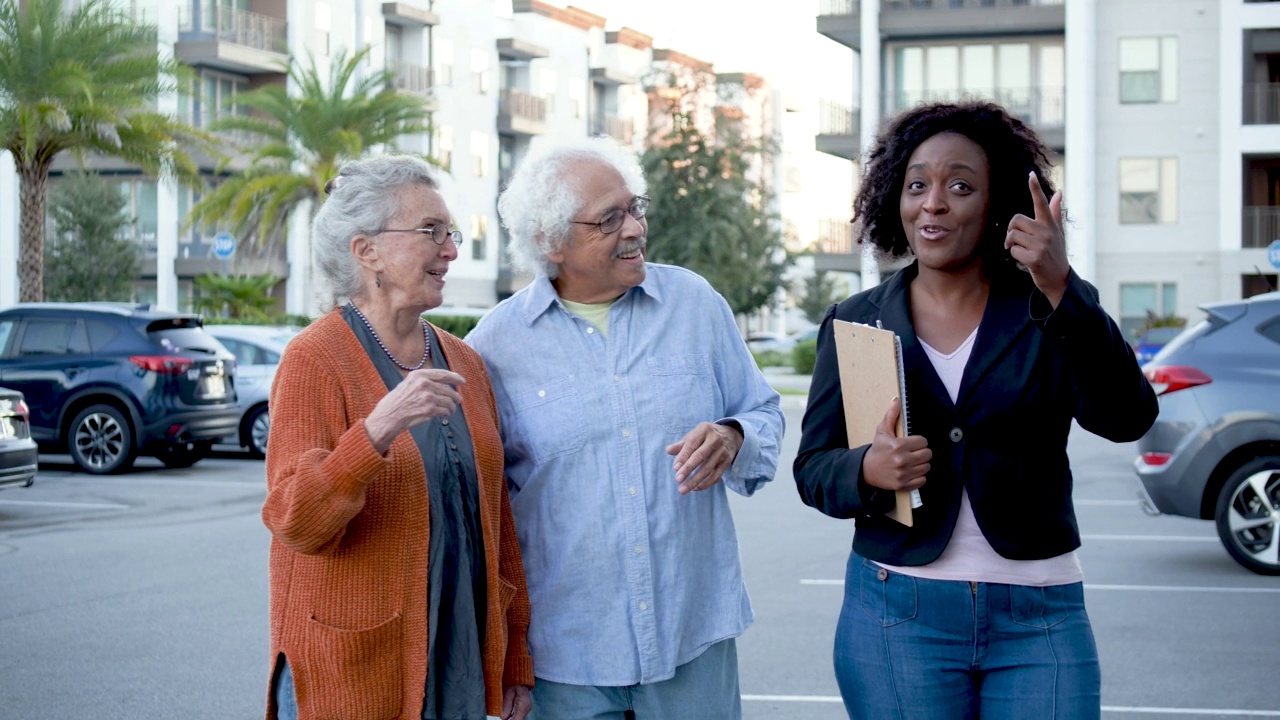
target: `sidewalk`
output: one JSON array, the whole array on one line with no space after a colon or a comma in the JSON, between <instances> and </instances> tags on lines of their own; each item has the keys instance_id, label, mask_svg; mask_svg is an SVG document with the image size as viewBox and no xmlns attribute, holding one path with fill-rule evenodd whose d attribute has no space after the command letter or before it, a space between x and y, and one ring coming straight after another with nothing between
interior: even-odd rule
<instances>
[{"instance_id":1,"label":"sidewalk","mask_svg":"<svg viewBox=\"0 0 1280 720\"><path fill-rule=\"evenodd\" d=\"M769 366L761 370L773 388L782 393L781 400L782 406L788 408L792 407L799 408L805 407L811 376L795 374L791 367Z\"/></svg>"}]
</instances>

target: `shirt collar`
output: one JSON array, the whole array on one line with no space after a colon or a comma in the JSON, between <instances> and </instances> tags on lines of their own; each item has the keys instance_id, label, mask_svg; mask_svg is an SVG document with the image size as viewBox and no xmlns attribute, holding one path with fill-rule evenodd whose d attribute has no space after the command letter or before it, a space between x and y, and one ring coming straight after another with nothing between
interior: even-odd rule
<instances>
[{"instance_id":1,"label":"shirt collar","mask_svg":"<svg viewBox=\"0 0 1280 720\"><path fill-rule=\"evenodd\" d=\"M540 272L533 280L525 291L525 298L522 309L522 317L527 324L531 325L552 306L559 304L559 297L549 277ZM635 288L630 289L619 300L623 300L629 295L639 291L659 302L664 301L660 281L656 276L654 264L650 263L646 267L646 276L644 281Z\"/></svg>"}]
</instances>

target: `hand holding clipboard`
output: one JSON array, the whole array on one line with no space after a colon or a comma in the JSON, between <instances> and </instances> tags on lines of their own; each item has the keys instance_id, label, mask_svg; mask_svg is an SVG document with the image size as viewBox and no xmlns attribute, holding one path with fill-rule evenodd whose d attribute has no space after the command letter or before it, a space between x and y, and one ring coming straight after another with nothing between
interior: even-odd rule
<instances>
[{"instance_id":1,"label":"hand holding clipboard","mask_svg":"<svg viewBox=\"0 0 1280 720\"><path fill-rule=\"evenodd\" d=\"M835 319L833 329L836 344L849 447L868 445L894 453L904 462L895 464L895 482L910 483L927 472L930 453L922 437L909 437L909 416L900 339L892 331ZM913 524L912 509L922 506L918 490L902 490L896 491L896 504L889 517L909 527ZM887 443L882 437L877 445L877 433L898 439Z\"/></svg>"}]
</instances>

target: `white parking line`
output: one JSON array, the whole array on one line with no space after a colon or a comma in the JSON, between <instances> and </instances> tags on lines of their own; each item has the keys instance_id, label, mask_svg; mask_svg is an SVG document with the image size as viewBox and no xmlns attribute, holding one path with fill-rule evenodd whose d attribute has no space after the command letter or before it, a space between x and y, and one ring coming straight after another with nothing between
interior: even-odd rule
<instances>
[{"instance_id":1,"label":"white parking line","mask_svg":"<svg viewBox=\"0 0 1280 720\"><path fill-rule=\"evenodd\" d=\"M1106 534L1086 534L1081 536L1082 540L1105 541L1160 542L1219 542L1219 538L1215 536L1183 536L1149 535L1142 534L1136 535Z\"/></svg>"},{"instance_id":2,"label":"white parking line","mask_svg":"<svg viewBox=\"0 0 1280 720\"><path fill-rule=\"evenodd\" d=\"M69 502L16 500L0 499L0 505L12 505L35 506L67 508L94 509L129 509L130 506L126 505L110 503L91 503Z\"/></svg>"},{"instance_id":3,"label":"white parking line","mask_svg":"<svg viewBox=\"0 0 1280 720\"><path fill-rule=\"evenodd\" d=\"M1280 594L1280 588L1238 587L1206 586L1174 586L1090 584L1086 583L1083 589L1099 591L1167 592L1212 593ZM844 581L840 579L821 578L819 579L801 579L798 584L813 586L844 586Z\"/></svg>"},{"instance_id":4,"label":"white parking line","mask_svg":"<svg viewBox=\"0 0 1280 720\"><path fill-rule=\"evenodd\" d=\"M242 481L189 478L159 477L127 476L113 476L108 479L97 476L90 477L73 475L62 477L49 477L47 482L77 482L101 486L112 485L152 485L170 488L197 487L224 487L257 489L266 492L265 479L254 478Z\"/></svg>"},{"instance_id":5,"label":"white parking line","mask_svg":"<svg viewBox=\"0 0 1280 720\"><path fill-rule=\"evenodd\" d=\"M1073 504L1077 506L1135 506L1139 503L1136 498L1132 499L1074 499Z\"/></svg>"},{"instance_id":6,"label":"white parking line","mask_svg":"<svg viewBox=\"0 0 1280 720\"><path fill-rule=\"evenodd\" d=\"M1102 706L1102 712L1133 714L1192 715L1255 717L1280 717L1280 711L1268 710L1222 709L1154 707L1131 706ZM745 694L741 696L743 701L777 702L790 703L842 703L842 699L838 696L788 695L765 695Z\"/></svg>"}]
</instances>

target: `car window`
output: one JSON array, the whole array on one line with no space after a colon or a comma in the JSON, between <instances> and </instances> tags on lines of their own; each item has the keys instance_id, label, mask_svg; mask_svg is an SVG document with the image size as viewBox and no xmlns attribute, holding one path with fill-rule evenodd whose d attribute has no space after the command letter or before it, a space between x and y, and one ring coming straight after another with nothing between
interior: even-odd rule
<instances>
[{"instance_id":1,"label":"car window","mask_svg":"<svg viewBox=\"0 0 1280 720\"><path fill-rule=\"evenodd\" d=\"M260 364L259 358L260 350L256 346L240 341L227 338L223 338L219 340L229 351L235 355L239 365L245 365Z\"/></svg>"},{"instance_id":2,"label":"car window","mask_svg":"<svg viewBox=\"0 0 1280 720\"><path fill-rule=\"evenodd\" d=\"M280 354L266 349L260 349L263 357L262 364L274 365L279 363L280 359Z\"/></svg>"},{"instance_id":3,"label":"car window","mask_svg":"<svg viewBox=\"0 0 1280 720\"><path fill-rule=\"evenodd\" d=\"M84 328L78 320L69 320L49 318L33 318L28 320L21 338L18 355L23 356L58 355L84 353L88 352L89 344Z\"/></svg>"},{"instance_id":4,"label":"car window","mask_svg":"<svg viewBox=\"0 0 1280 720\"><path fill-rule=\"evenodd\" d=\"M90 318L85 321L88 334L89 345L93 352L99 352L120 334L120 330L110 323Z\"/></svg>"},{"instance_id":5,"label":"car window","mask_svg":"<svg viewBox=\"0 0 1280 720\"><path fill-rule=\"evenodd\" d=\"M0 357L3 357L9 340L12 335L12 330L15 324L14 320L2 320L0 323Z\"/></svg>"},{"instance_id":6,"label":"car window","mask_svg":"<svg viewBox=\"0 0 1280 720\"><path fill-rule=\"evenodd\" d=\"M179 350L191 350L214 354L222 350L221 344L201 327L195 319L179 317L171 319L153 321L147 327L147 334L152 341L168 349Z\"/></svg>"}]
</instances>

